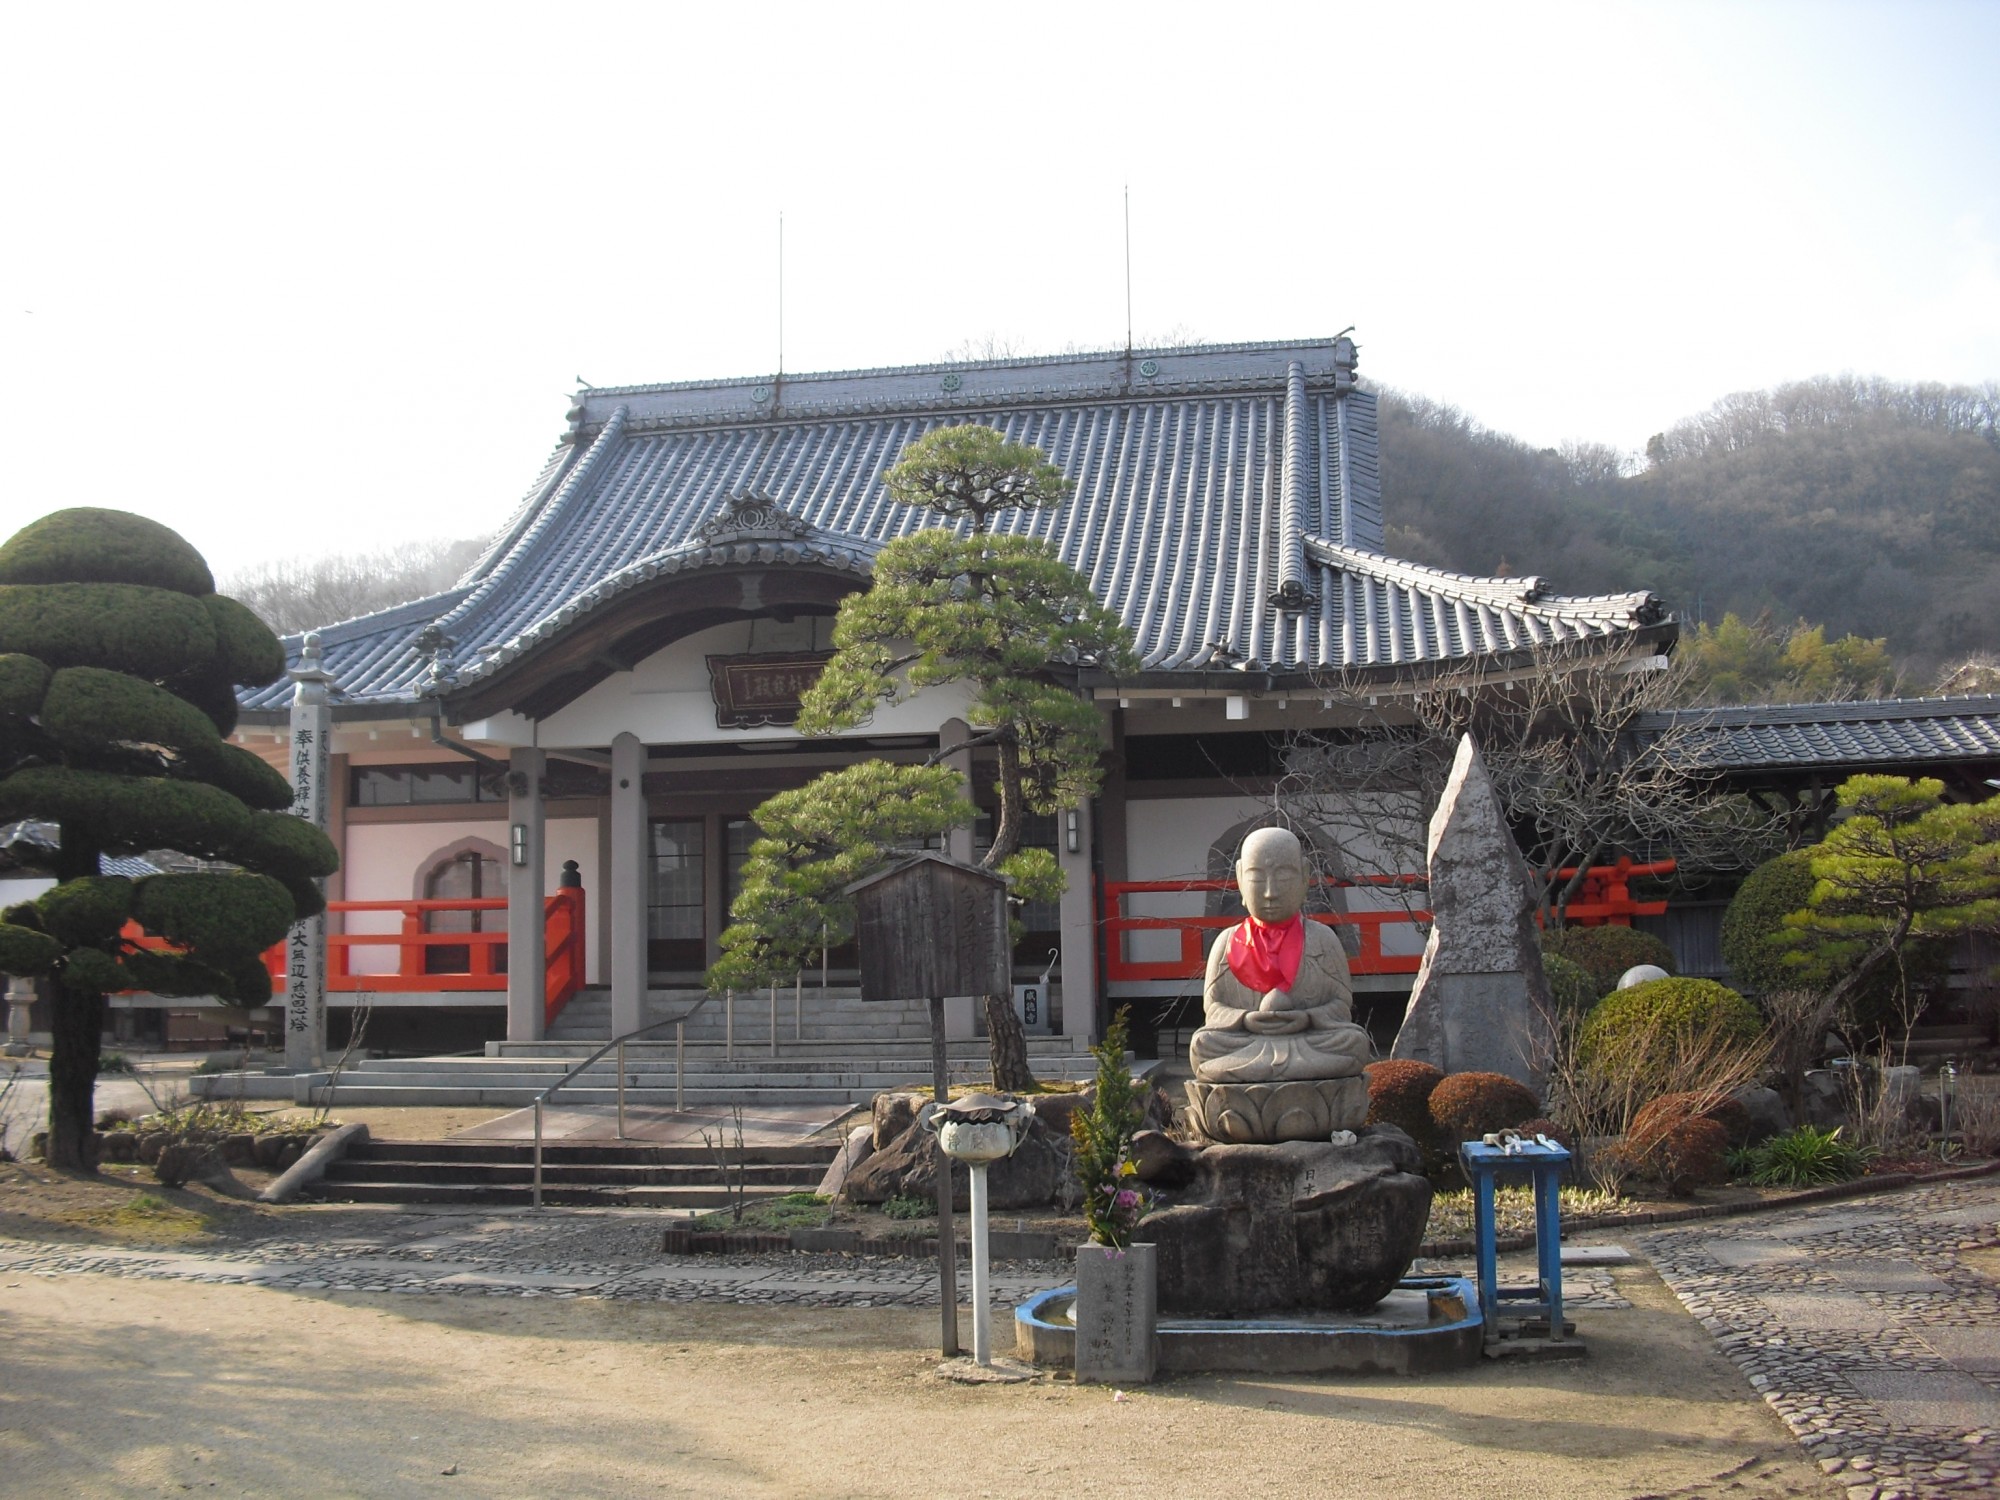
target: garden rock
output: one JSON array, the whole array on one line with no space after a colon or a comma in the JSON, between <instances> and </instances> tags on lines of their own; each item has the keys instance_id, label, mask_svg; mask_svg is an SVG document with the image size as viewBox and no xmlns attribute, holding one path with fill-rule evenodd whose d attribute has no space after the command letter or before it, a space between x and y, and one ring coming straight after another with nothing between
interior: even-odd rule
<instances>
[{"instance_id":1,"label":"garden rock","mask_svg":"<svg viewBox=\"0 0 2000 1500\"><path fill-rule=\"evenodd\" d=\"M1158 1130L1142 1130L1135 1133L1130 1142L1129 1153L1141 1181L1162 1188L1184 1187L1193 1180L1200 1153Z\"/></svg>"},{"instance_id":2,"label":"garden rock","mask_svg":"<svg viewBox=\"0 0 2000 1500\"><path fill-rule=\"evenodd\" d=\"M898 1196L930 1199L936 1195L935 1175L941 1152L927 1122L936 1105L926 1104L910 1128L883 1150L876 1151L850 1173L845 1186L846 1197L857 1203L876 1204ZM1054 1136L1046 1122L1037 1116L1013 1156L991 1162L988 1171L988 1204L994 1210L1036 1208L1056 1202L1071 1174L1068 1140ZM953 1163L954 1198L960 1205L969 1201L969 1172L964 1163Z\"/></svg>"},{"instance_id":3,"label":"garden rock","mask_svg":"<svg viewBox=\"0 0 2000 1500\"><path fill-rule=\"evenodd\" d=\"M130 1162L136 1159L137 1139L134 1133L129 1131L115 1131L106 1134L100 1139L105 1159L117 1162Z\"/></svg>"},{"instance_id":4,"label":"garden rock","mask_svg":"<svg viewBox=\"0 0 2000 1500\"><path fill-rule=\"evenodd\" d=\"M1832 1129L1843 1125L1846 1119L1847 1091L1844 1077L1830 1070L1811 1070L1804 1075L1801 1088L1806 1123L1820 1129Z\"/></svg>"},{"instance_id":5,"label":"garden rock","mask_svg":"<svg viewBox=\"0 0 2000 1500\"><path fill-rule=\"evenodd\" d=\"M1166 1195L1169 1205L1146 1220L1141 1234L1157 1246L1160 1312L1213 1318L1289 1310L1357 1310L1373 1307L1404 1277L1423 1239L1432 1193L1416 1143L1393 1125L1363 1126L1352 1145L1309 1142L1211 1146L1197 1154L1189 1186Z\"/></svg>"},{"instance_id":6,"label":"garden rock","mask_svg":"<svg viewBox=\"0 0 2000 1500\"><path fill-rule=\"evenodd\" d=\"M883 1150L904 1135L928 1100L925 1095L909 1092L876 1094L872 1106L872 1143L875 1150Z\"/></svg>"},{"instance_id":7,"label":"garden rock","mask_svg":"<svg viewBox=\"0 0 2000 1500\"><path fill-rule=\"evenodd\" d=\"M1792 1121L1781 1095L1775 1089L1760 1087L1747 1087L1736 1092L1733 1097L1744 1109L1749 1118L1748 1144L1757 1144L1775 1135L1782 1134L1792 1128Z\"/></svg>"},{"instance_id":8,"label":"garden rock","mask_svg":"<svg viewBox=\"0 0 2000 1500\"><path fill-rule=\"evenodd\" d=\"M155 1130L140 1133L137 1138L137 1160L146 1165L153 1165L157 1163L163 1149L171 1139L168 1132Z\"/></svg>"},{"instance_id":9,"label":"garden rock","mask_svg":"<svg viewBox=\"0 0 2000 1500\"><path fill-rule=\"evenodd\" d=\"M254 1164L256 1137L249 1132L230 1134L222 1138L218 1148L221 1160L231 1166Z\"/></svg>"},{"instance_id":10,"label":"garden rock","mask_svg":"<svg viewBox=\"0 0 2000 1500\"><path fill-rule=\"evenodd\" d=\"M830 1198L841 1196L850 1172L873 1152L873 1126L856 1126L850 1131L841 1151L829 1165L816 1190L817 1195Z\"/></svg>"},{"instance_id":11,"label":"garden rock","mask_svg":"<svg viewBox=\"0 0 2000 1500\"><path fill-rule=\"evenodd\" d=\"M269 1133L255 1137L253 1158L255 1166L267 1170L277 1168L290 1137L280 1134Z\"/></svg>"}]
</instances>

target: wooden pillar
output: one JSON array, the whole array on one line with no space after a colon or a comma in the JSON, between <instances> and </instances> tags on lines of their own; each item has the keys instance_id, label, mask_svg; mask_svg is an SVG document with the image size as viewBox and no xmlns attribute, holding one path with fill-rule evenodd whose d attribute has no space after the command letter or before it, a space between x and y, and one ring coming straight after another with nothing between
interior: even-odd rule
<instances>
[{"instance_id":1,"label":"wooden pillar","mask_svg":"<svg viewBox=\"0 0 2000 1500\"><path fill-rule=\"evenodd\" d=\"M546 753L538 748L517 747L510 751L507 895L508 974L507 979L507 1040L529 1042L542 1040L545 1023L545 807L543 793Z\"/></svg>"},{"instance_id":2,"label":"wooden pillar","mask_svg":"<svg viewBox=\"0 0 2000 1500\"><path fill-rule=\"evenodd\" d=\"M623 1036L643 1024L647 984L647 855L649 834L644 783L646 747L627 731L612 740L610 839L610 877L603 897L610 911L611 1036Z\"/></svg>"},{"instance_id":3,"label":"wooden pillar","mask_svg":"<svg viewBox=\"0 0 2000 1500\"><path fill-rule=\"evenodd\" d=\"M941 762L960 776L967 801L973 799L973 756L970 750L953 750L954 746L962 746L971 736L970 728L961 718L950 718L939 727L940 749L951 752ZM973 829L967 827L948 831L945 841L945 852L949 857L962 863L971 864L974 858Z\"/></svg>"},{"instance_id":4,"label":"wooden pillar","mask_svg":"<svg viewBox=\"0 0 2000 1500\"><path fill-rule=\"evenodd\" d=\"M1062 1034L1097 1041L1098 985L1096 933L1096 892L1093 882L1093 809L1088 799L1057 816L1057 858L1068 883L1059 904L1060 968L1062 995Z\"/></svg>"}]
</instances>

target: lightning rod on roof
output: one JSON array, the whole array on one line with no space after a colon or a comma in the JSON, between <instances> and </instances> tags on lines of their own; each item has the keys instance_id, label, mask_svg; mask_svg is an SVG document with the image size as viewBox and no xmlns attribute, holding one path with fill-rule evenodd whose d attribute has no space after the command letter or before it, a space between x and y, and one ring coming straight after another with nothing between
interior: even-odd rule
<instances>
[{"instance_id":1,"label":"lightning rod on roof","mask_svg":"<svg viewBox=\"0 0 2000 1500\"><path fill-rule=\"evenodd\" d=\"M1126 324L1126 337L1125 346L1128 359L1132 351L1133 341L1130 217L1129 204L1129 183L1123 185Z\"/></svg>"},{"instance_id":2,"label":"lightning rod on roof","mask_svg":"<svg viewBox=\"0 0 2000 1500\"><path fill-rule=\"evenodd\" d=\"M776 375L782 377L784 361L784 248L783 213L780 209L777 220L777 360Z\"/></svg>"}]
</instances>

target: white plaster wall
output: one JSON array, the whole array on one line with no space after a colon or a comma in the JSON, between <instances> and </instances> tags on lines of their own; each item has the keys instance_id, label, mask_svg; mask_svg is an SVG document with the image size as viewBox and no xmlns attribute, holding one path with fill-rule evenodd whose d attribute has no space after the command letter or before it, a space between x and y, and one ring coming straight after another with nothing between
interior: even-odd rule
<instances>
[{"instance_id":1,"label":"white plaster wall","mask_svg":"<svg viewBox=\"0 0 2000 1500\"><path fill-rule=\"evenodd\" d=\"M732 622L688 637L646 659L631 671L613 675L540 724L537 742L547 748L601 748L620 732L631 732L647 744L665 744L785 740L797 738L788 726L728 730L717 726L706 656L825 648L826 624L819 624L817 643L806 619L787 627L768 620ZM945 719L963 714L969 696L961 686L953 685L926 691L900 704L881 707L857 735L932 734ZM496 721L492 733L504 740L507 730Z\"/></svg>"},{"instance_id":2,"label":"white plaster wall","mask_svg":"<svg viewBox=\"0 0 2000 1500\"><path fill-rule=\"evenodd\" d=\"M419 874L438 851L469 838L481 838L505 850L509 829L503 813L494 820L349 824L343 860L348 901L407 901L417 895ZM545 891L555 892L564 860L577 860L589 905L606 898L598 883L598 826L595 818L550 819L546 824ZM368 946L351 951L352 973L392 973L398 968L395 948ZM359 912L345 915L345 930L350 933L397 933L402 928L399 912ZM601 982L598 924L586 918L586 969L589 982Z\"/></svg>"}]
</instances>

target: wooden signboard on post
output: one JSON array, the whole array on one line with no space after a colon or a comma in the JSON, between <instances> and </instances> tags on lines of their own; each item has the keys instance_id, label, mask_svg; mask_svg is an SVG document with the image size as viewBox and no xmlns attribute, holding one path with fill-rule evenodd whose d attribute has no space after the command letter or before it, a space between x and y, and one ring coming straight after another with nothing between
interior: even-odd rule
<instances>
[{"instance_id":1,"label":"wooden signboard on post","mask_svg":"<svg viewBox=\"0 0 2000 1500\"><path fill-rule=\"evenodd\" d=\"M939 1105L950 1102L943 1001L947 996L1006 994L1011 981L1004 877L927 851L904 859L847 887L855 903L863 1001L927 1000L932 1036L934 1098ZM956 1258L950 1163L940 1150L937 1178L943 1355L958 1354Z\"/></svg>"}]
</instances>

